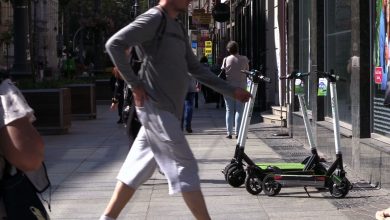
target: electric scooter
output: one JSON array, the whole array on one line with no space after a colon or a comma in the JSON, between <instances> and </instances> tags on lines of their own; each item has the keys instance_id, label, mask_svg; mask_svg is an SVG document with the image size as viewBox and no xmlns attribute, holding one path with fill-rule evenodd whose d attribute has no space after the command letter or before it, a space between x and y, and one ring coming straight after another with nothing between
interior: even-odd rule
<instances>
[{"instance_id":1,"label":"electric scooter","mask_svg":"<svg viewBox=\"0 0 390 220\"><path fill-rule=\"evenodd\" d=\"M269 196L274 196L278 194L282 187L296 187L301 186L305 187L308 186L323 187L327 188L332 196L336 198L342 198L346 196L353 186L346 177L346 173L343 166L342 154L340 144L340 131L338 110L337 95L336 82L339 77L333 71L327 72L316 72L319 76L324 77L329 81L330 85L331 102L332 110L336 156L336 160L329 166L322 162L316 167L320 167L323 172L318 174L309 170L304 170L301 172L282 172L278 173L276 172L267 174L262 181L262 186L265 194ZM300 99L301 102L302 97Z\"/></svg>"},{"instance_id":2,"label":"electric scooter","mask_svg":"<svg viewBox=\"0 0 390 220\"><path fill-rule=\"evenodd\" d=\"M243 117L243 121L241 124L240 132L244 137L239 137L236 148L235 154L230 164L226 166L224 171L227 182L234 187L238 187L244 183L248 192L254 195L259 194L262 190L262 182L265 176L270 173L282 173L295 171L295 173L300 172L306 172L312 174L325 174L325 169L319 162L323 160L319 157L315 146L311 128L307 114L307 110L303 94L301 94L299 99L301 107L302 114L304 117L306 131L311 149L311 156L308 156L303 162L299 163L255 163L244 153L245 141L245 137L246 137L253 106L250 100L245 107ZM298 72L294 72L283 79L295 80L293 79L301 79L307 75ZM257 86L257 82L253 81L251 84L251 91L252 97L256 97ZM243 161L247 164L246 172L244 172L244 167ZM306 187L305 189L307 193Z\"/></svg>"}]
</instances>

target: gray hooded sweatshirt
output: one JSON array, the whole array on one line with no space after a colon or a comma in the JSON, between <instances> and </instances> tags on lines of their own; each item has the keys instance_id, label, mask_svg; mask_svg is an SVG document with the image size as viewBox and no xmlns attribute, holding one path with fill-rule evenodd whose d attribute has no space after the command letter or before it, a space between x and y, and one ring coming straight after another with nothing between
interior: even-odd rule
<instances>
[{"instance_id":1,"label":"gray hooded sweatshirt","mask_svg":"<svg viewBox=\"0 0 390 220\"><path fill-rule=\"evenodd\" d=\"M181 23L165 14L166 26L161 40L157 41L155 36L163 18L163 12L159 9L154 7L138 17L131 23L113 35L106 43L106 49L114 63L118 68L123 78L130 87L142 86L145 90L151 102L158 108L170 112L180 118L181 116L185 98L189 85L189 77L191 76L200 82L212 88L222 94L233 97L235 87L228 84L223 80L220 79L207 68L199 62L197 58L193 53L187 36ZM136 75L129 65L129 61L125 54L125 50L132 46L140 46L142 53L143 64L138 75Z\"/></svg>"}]
</instances>

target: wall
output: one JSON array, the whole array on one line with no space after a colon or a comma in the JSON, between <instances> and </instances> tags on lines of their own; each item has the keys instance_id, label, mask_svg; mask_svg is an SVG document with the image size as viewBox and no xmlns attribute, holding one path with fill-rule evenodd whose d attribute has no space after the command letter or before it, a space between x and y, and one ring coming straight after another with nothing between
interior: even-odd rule
<instances>
[{"instance_id":1,"label":"wall","mask_svg":"<svg viewBox=\"0 0 390 220\"><path fill-rule=\"evenodd\" d=\"M371 33L372 29L371 22L370 1L363 0L353 1L350 1L350 12L351 32L350 49L351 57L358 60L350 69L350 89L347 94L351 95L350 112L351 122L346 126L350 128L341 128L341 144L344 162L348 168L358 172L363 179L368 180L373 184L381 187L390 188L390 151L389 144L379 140L375 137L371 137L371 123L372 125L371 102L371 60L372 46ZM334 141L332 123L324 117L326 113L325 108L329 108L329 103L324 102L323 98L317 96L316 90L317 86L317 79L313 78L310 83L311 87L310 94L312 109L311 113L313 133L319 152L325 154L327 159L331 161L335 159ZM326 45L325 37L326 29L323 24L326 19L325 10L326 4L335 1L328 1L324 6L324 1L312 1L312 13L310 29L311 36L310 45L310 51L311 71L320 70L326 70L328 63L326 55L329 49ZM300 141L309 147L302 118L299 113L296 112L289 115L292 122L290 129L292 136ZM296 8L300 1L296 0L289 3L289 11L294 12L294 22L289 24L289 29L290 33L295 33L289 39L289 47L295 55L300 46L297 42L297 38L296 29L299 28L297 8ZM299 68L299 64L293 58L289 62L289 69ZM341 108L346 108L341 101L339 104ZM338 89L341 94L340 83Z\"/></svg>"},{"instance_id":2,"label":"wall","mask_svg":"<svg viewBox=\"0 0 390 220\"><path fill-rule=\"evenodd\" d=\"M265 7L266 13L265 15L266 19L266 60L266 65L267 71L271 74L267 75L271 78L271 83L267 85L267 101L270 105L274 105L279 103L279 94L278 89L279 85L278 72L279 72L278 65L280 57L277 56L277 53L280 48L279 42L274 41L276 40L275 32L276 34L275 28L279 26L275 21L275 13L278 13L278 7L274 6L278 4L278 0L267 0L266 3L266 9Z\"/></svg>"}]
</instances>

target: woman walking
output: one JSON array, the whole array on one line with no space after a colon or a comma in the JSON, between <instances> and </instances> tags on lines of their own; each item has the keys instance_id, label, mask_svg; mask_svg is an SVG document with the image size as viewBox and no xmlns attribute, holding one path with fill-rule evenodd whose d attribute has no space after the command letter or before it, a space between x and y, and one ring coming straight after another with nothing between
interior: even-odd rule
<instances>
[{"instance_id":1,"label":"woman walking","mask_svg":"<svg viewBox=\"0 0 390 220\"><path fill-rule=\"evenodd\" d=\"M221 68L226 70L226 80L230 85L246 89L247 84L246 75L240 72L243 70L249 70L249 61L247 57L242 55L238 55L238 43L234 41L230 41L227 45L227 49L229 56L225 57ZM241 102L227 96L224 96L226 109L226 122L227 134L226 138L231 139L233 134L233 122L235 122L235 130L236 138L238 137L244 104Z\"/></svg>"}]
</instances>

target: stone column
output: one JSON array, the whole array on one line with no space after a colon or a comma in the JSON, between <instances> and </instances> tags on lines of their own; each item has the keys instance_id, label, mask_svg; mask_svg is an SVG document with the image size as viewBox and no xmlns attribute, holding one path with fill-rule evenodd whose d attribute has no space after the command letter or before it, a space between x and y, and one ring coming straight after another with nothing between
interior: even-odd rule
<instances>
[{"instance_id":1,"label":"stone column","mask_svg":"<svg viewBox=\"0 0 390 220\"><path fill-rule=\"evenodd\" d=\"M29 21L28 14L28 0L14 0L13 6L14 10L14 14L13 17L14 21L13 25L14 31L14 62L12 70L11 69L11 74L13 78L23 78L31 76L32 73L30 64L27 60L28 56L31 56L31 52L28 45L28 25Z\"/></svg>"}]
</instances>

